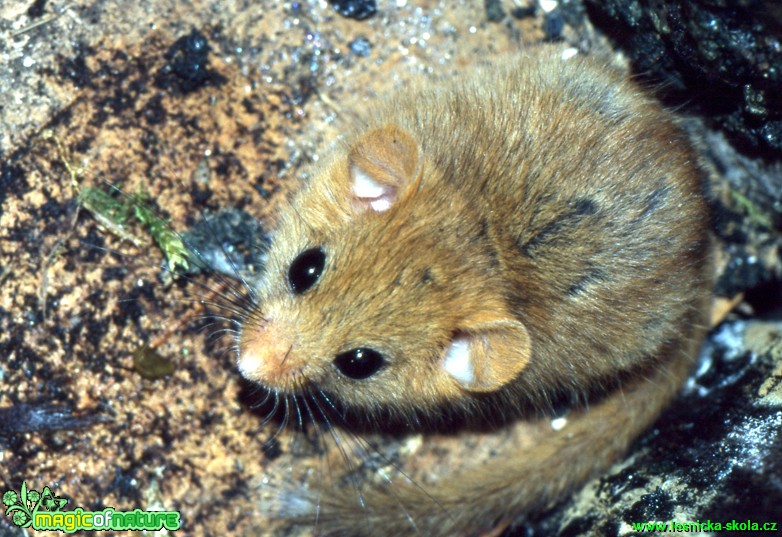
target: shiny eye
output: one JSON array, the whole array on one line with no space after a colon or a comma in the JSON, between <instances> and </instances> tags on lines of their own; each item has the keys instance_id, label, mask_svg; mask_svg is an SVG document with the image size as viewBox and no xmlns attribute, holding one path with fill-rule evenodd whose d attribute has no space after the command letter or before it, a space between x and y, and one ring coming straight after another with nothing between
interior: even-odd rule
<instances>
[{"instance_id":1,"label":"shiny eye","mask_svg":"<svg viewBox=\"0 0 782 537\"><path fill-rule=\"evenodd\" d=\"M321 275L325 264L326 254L320 247L316 247L303 251L294 259L289 268L288 273L289 284L294 294L300 294L308 290L317 282Z\"/></svg>"},{"instance_id":2,"label":"shiny eye","mask_svg":"<svg viewBox=\"0 0 782 537\"><path fill-rule=\"evenodd\" d=\"M346 376L353 379L360 380L366 379L374 374L385 365L385 360L381 354L373 349L365 348L356 348L340 354L334 360L335 366Z\"/></svg>"}]
</instances>

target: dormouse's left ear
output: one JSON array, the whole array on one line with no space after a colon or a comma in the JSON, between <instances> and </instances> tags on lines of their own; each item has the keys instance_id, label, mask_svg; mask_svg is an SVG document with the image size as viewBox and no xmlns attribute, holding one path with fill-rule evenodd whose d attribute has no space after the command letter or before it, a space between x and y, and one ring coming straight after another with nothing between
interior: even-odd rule
<instances>
[{"instance_id":1,"label":"dormouse's left ear","mask_svg":"<svg viewBox=\"0 0 782 537\"><path fill-rule=\"evenodd\" d=\"M418 145L407 131L396 126L390 125L371 131L360 138L352 147L348 156L348 162L353 200L359 208L382 212L387 210L402 197L405 192L418 181L421 171Z\"/></svg>"},{"instance_id":2,"label":"dormouse's left ear","mask_svg":"<svg viewBox=\"0 0 782 537\"><path fill-rule=\"evenodd\" d=\"M529 334L523 323L513 319L498 319L472 325L455 335L446 350L442 364L445 371L460 384L463 389L472 392L490 392L498 390L514 380L529 362L532 350Z\"/></svg>"}]
</instances>

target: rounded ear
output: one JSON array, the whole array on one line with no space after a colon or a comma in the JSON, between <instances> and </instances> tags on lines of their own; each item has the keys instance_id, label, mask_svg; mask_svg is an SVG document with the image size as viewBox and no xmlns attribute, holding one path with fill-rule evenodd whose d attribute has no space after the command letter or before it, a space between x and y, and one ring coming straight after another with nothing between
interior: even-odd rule
<instances>
[{"instance_id":1,"label":"rounded ear","mask_svg":"<svg viewBox=\"0 0 782 537\"><path fill-rule=\"evenodd\" d=\"M410 134L405 130L393 125L388 125L369 132L355 142L348 155L348 163L353 201L359 208L382 212L387 210L403 196L420 177L421 172L418 145Z\"/></svg>"},{"instance_id":2,"label":"rounded ear","mask_svg":"<svg viewBox=\"0 0 782 537\"><path fill-rule=\"evenodd\" d=\"M531 341L527 329L520 321L505 319L480 324L459 332L452 339L447 349L442 363L445 371L460 384L463 389L472 392L491 392L501 389L516 378L529 362L531 355Z\"/></svg>"}]
</instances>

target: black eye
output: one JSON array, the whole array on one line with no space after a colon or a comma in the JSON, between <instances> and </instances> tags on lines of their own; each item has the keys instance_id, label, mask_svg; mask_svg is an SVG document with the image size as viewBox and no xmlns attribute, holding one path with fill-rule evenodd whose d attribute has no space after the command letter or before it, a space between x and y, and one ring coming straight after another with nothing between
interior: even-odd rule
<instances>
[{"instance_id":1,"label":"black eye","mask_svg":"<svg viewBox=\"0 0 782 537\"><path fill-rule=\"evenodd\" d=\"M289 268L288 273L289 284L292 290L296 294L300 294L306 291L316 283L321 275L325 264L326 254L320 247L316 247L303 251L294 259Z\"/></svg>"},{"instance_id":2,"label":"black eye","mask_svg":"<svg viewBox=\"0 0 782 537\"><path fill-rule=\"evenodd\" d=\"M340 354L334 359L335 366L347 377L358 380L366 379L378 371L385 364L385 360L381 354L373 349L365 348L356 348Z\"/></svg>"}]
</instances>

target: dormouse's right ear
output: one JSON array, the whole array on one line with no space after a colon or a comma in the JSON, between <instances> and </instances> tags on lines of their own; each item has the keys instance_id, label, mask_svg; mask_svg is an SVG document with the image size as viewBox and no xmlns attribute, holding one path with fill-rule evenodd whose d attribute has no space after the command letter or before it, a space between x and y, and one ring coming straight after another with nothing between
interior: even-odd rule
<instances>
[{"instance_id":1,"label":"dormouse's right ear","mask_svg":"<svg viewBox=\"0 0 782 537\"><path fill-rule=\"evenodd\" d=\"M422 173L418 145L411 135L405 130L393 125L389 125L371 131L360 138L352 147L348 156L348 162L353 202L359 209L384 212L397 202L405 193L415 188Z\"/></svg>"},{"instance_id":2,"label":"dormouse's right ear","mask_svg":"<svg viewBox=\"0 0 782 537\"><path fill-rule=\"evenodd\" d=\"M475 393L496 391L511 383L527 366L531 357L531 340L525 325L513 318L495 317L478 315L474 319L470 319L460 332L454 336L446 350L442 363L443 370L459 384L464 390Z\"/></svg>"}]
</instances>

